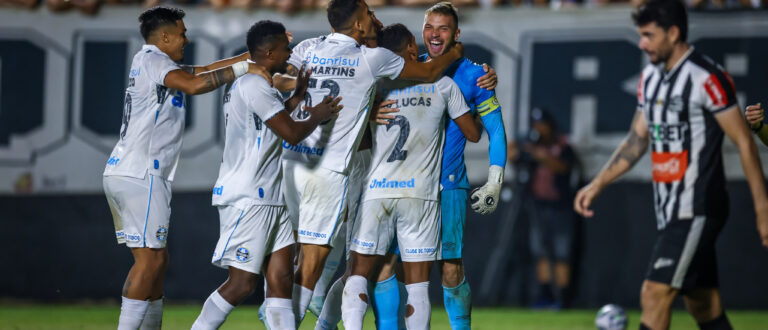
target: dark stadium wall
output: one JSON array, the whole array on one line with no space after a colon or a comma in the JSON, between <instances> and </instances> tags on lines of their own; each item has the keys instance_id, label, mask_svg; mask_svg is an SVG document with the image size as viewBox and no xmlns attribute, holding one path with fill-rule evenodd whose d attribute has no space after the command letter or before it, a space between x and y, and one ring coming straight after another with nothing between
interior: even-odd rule
<instances>
[{"instance_id":1,"label":"dark stadium wall","mask_svg":"<svg viewBox=\"0 0 768 330\"><path fill-rule=\"evenodd\" d=\"M129 250L115 243L112 222L105 198L99 194L92 195L0 197L0 223L4 224L0 236L0 264L6 265L0 275L0 297L43 302L56 302L119 298L124 278L132 262ZM637 307L640 288L654 241L656 224L653 217L651 188L648 183L624 182L607 188L595 205L596 215L594 219L581 221L581 244L576 251L578 264L575 273L574 307L596 307L609 302L628 307ZM172 202L172 214L169 235L170 265L167 273L165 294L171 302L199 303L226 278L226 272L210 264L212 250L218 237L218 213L210 204L210 194L201 193L175 193ZM768 308L764 294L768 289L768 252L760 246L754 223L754 214L747 184L742 181L729 183L731 216L717 243L719 273L725 307L751 309ZM503 222L509 221L509 203L504 203L492 216L484 217L471 213L468 220L465 252L468 277L473 286L473 296L477 304L494 300L496 304L525 305L531 302L532 264L527 248L527 219L516 220L514 235L506 239L511 242L510 257L501 280L493 285L498 297L483 297L479 295L490 252L498 245L497 227ZM442 300L440 281L435 272L430 290L433 302L438 305ZM246 303L259 303L263 297L260 289Z\"/></svg>"}]
</instances>

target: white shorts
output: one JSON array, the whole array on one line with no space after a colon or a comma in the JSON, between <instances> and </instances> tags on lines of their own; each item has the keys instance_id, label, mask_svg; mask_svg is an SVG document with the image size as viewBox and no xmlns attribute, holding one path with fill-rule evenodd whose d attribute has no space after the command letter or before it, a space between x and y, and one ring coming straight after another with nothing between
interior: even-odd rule
<instances>
[{"instance_id":1,"label":"white shorts","mask_svg":"<svg viewBox=\"0 0 768 330\"><path fill-rule=\"evenodd\" d=\"M220 218L220 236L211 261L215 265L222 268L232 267L256 274L260 273L264 259L268 255L285 247L294 244L292 229L284 206L260 205L248 206L245 210L232 206L218 206Z\"/></svg>"},{"instance_id":2,"label":"white shorts","mask_svg":"<svg viewBox=\"0 0 768 330\"><path fill-rule=\"evenodd\" d=\"M343 231L345 237L346 249L346 259L349 259L349 250L354 220L357 218L360 208L363 190L367 181L367 176L370 168L372 156L371 149L367 149L362 151L357 152L351 163L350 173L349 196L349 213Z\"/></svg>"},{"instance_id":3,"label":"white shorts","mask_svg":"<svg viewBox=\"0 0 768 330\"><path fill-rule=\"evenodd\" d=\"M326 245L334 246L335 238L339 233L346 214L348 187L348 176L321 167L309 168L302 163L289 160L284 160L283 164L284 168L283 191L286 203L294 228L297 232L298 242L303 244Z\"/></svg>"},{"instance_id":4,"label":"white shorts","mask_svg":"<svg viewBox=\"0 0 768 330\"><path fill-rule=\"evenodd\" d=\"M118 244L124 244L131 248L165 248L169 231L171 191L171 183L163 178L147 174L144 179L120 176L103 176L103 187L112 215Z\"/></svg>"},{"instance_id":5,"label":"white shorts","mask_svg":"<svg viewBox=\"0 0 768 330\"><path fill-rule=\"evenodd\" d=\"M385 255L388 251L393 240L396 236L402 260L406 262L435 261L439 256L441 222L439 202L410 198L392 198L390 199L376 199L363 201L358 217L355 221L350 246L350 250L367 255Z\"/></svg>"}]
</instances>

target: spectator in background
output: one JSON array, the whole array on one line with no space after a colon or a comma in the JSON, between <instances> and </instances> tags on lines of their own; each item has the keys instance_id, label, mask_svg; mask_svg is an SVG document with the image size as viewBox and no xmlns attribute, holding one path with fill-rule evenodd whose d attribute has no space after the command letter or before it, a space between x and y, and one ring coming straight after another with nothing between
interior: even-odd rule
<instances>
[{"instance_id":1,"label":"spectator in background","mask_svg":"<svg viewBox=\"0 0 768 330\"><path fill-rule=\"evenodd\" d=\"M537 299L534 304L533 308L546 308L559 309L568 304L571 273L571 254L575 229L574 214L570 206L578 182L576 161L576 156L565 137L558 132L556 123L551 115L543 109L536 108L531 111L531 131L519 147L517 142L509 143L508 152L510 160L521 166L529 166L530 179L524 193L532 205L526 205L531 230L530 247L536 263L536 278L538 285Z\"/></svg>"},{"instance_id":2,"label":"spectator in background","mask_svg":"<svg viewBox=\"0 0 768 330\"><path fill-rule=\"evenodd\" d=\"M29 9L33 9L37 7L40 3L40 0L0 0L0 8L5 7L16 7Z\"/></svg>"},{"instance_id":3,"label":"spectator in background","mask_svg":"<svg viewBox=\"0 0 768 330\"><path fill-rule=\"evenodd\" d=\"M63 12L71 10L76 9L85 14L91 15L95 15L98 11L104 2L103 0L46 0L46 4L49 10L53 12Z\"/></svg>"}]
</instances>

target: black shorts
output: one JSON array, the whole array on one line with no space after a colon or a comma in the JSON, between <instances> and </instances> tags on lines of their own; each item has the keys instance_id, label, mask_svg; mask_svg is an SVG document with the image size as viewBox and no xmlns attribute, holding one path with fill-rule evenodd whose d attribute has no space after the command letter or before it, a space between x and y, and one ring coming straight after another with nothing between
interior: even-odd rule
<instances>
[{"instance_id":1,"label":"black shorts","mask_svg":"<svg viewBox=\"0 0 768 330\"><path fill-rule=\"evenodd\" d=\"M721 219L697 216L692 219L680 220L674 220L659 232L654 248L646 276L647 280L663 283L669 285L673 288L680 289L683 293L688 290L698 288L718 288L718 279L715 246L716 239L723 227L725 221Z\"/></svg>"}]
</instances>

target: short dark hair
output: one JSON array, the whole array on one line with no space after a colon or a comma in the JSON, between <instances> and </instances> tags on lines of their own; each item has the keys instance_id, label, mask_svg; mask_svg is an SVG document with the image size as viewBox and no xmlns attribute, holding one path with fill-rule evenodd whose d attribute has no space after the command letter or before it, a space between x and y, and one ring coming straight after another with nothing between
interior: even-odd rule
<instances>
[{"instance_id":1,"label":"short dark hair","mask_svg":"<svg viewBox=\"0 0 768 330\"><path fill-rule=\"evenodd\" d=\"M379 46L390 50L393 52L397 53L403 50L411 39L413 35L404 24L396 23L385 27L381 32L380 37L381 35Z\"/></svg>"},{"instance_id":2,"label":"short dark hair","mask_svg":"<svg viewBox=\"0 0 768 330\"><path fill-rule=\"evenodd\" d=\"M361 0L331 0L328 5L327 10L327 15L329 23L334 30L339 31L348 27L350 21L355 17L355 13L362 5Z\"/></svg>"},{"instance_id":3,"label":"short dark hair","mask_svg":"<svg viewBox=\"0 0 768 330\"><path fill-rule=\"evenodd\" d=\"M458 13L458 9L451 3L447 1L443 1L438 3L427 9L425 15L434 14L438 14L446 16L449 16L453 18L457 28L459 23Z\"/></svg>"},{"instance_id":4,"label":"short dark hair","mask_svg":"<svg viewBox=\"0 0 768 330\"><path fill-rule=\"evenodd\" d=\"M184 19L185 13L182 9L164 6L156 6L146 10L139 16L138 20L140 23L140 32L145 41L149 38L150 34L160 27L167 25L176 25L176 21Z\"/></svg>"},{"instance_id":5,"label":"short dark hair","mask_svg":"<svg viewBox=\"0 0 768 330\"><path fill-rule=\"evenodd\" d=\"M269 20L261 20L251 26L247 33L246 42L249 53L254 54L255 49L265 44L273 42L277 40L282 36L286 36L286 30L282 23L276 22Z\"/></svg>"},{"instance_id":6,"label":"short dark hair","mask_svg":"<svg viewBox=\"0 0 768 330\"><path fill-rule=\"evenodd\" d=\"M688 20L685 6L681 0L649 0L635 10L632 15L635 26L642 26L654 22L660 27L667 31L673 26L678 27L680 34L679 41L686 42L687 40Z\"/></svg>"}]
</instances>

